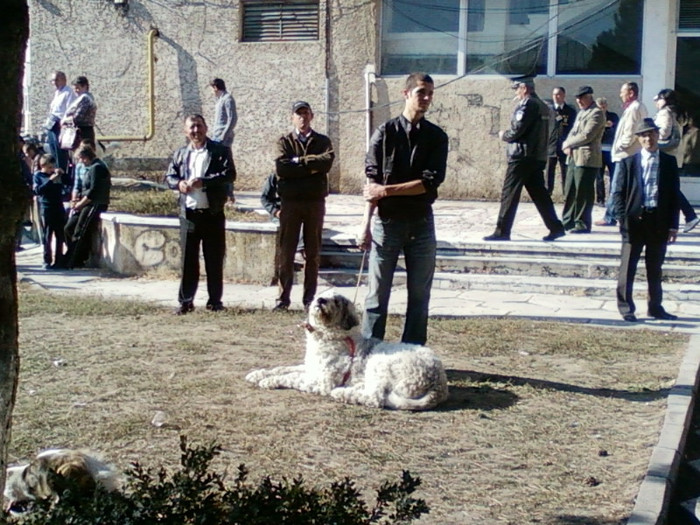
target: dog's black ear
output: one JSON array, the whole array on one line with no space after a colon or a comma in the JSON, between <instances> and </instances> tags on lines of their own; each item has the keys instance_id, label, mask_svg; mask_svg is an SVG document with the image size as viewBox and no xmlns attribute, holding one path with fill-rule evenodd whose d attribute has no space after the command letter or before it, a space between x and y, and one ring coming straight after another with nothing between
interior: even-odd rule
<instances>
[{"instance_id":1,"label":"dog's black ear","mask_svg":"<svg viewBox=\"0 0 700 525\"><path fill-rule=\"evenodd\" d=\"M342 315L340 321L340 325L343 330L349 330L356 326L360 324L359 318L353 304L352 305L345 297L341 307L342 311Z\"/></svg>"}]
</instances>

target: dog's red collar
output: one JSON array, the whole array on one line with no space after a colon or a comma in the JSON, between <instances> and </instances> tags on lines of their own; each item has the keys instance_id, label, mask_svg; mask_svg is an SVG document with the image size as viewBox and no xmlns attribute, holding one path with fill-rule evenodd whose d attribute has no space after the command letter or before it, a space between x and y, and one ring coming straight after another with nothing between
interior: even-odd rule
<instances>
[{"instance_id":1,"label":"dog's red collar","mask_svg":"<svg viewBox=\"0 0 700 525\"><path fill-rule=\"evenodd\" d=\"M354 340L349 335L344 339L347 344L349 348L350 364L348 369L344 375L340 386L346 386L346 385L350 378L356 352L356 348Z\"/></svg>"}]
</instances>

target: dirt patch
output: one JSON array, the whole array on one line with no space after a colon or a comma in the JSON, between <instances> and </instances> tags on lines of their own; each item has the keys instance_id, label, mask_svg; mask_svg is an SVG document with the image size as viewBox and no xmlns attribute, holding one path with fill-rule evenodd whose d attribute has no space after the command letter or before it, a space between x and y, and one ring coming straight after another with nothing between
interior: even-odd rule
<instances>
[{"instance_id":1,"label":"dirt patch","mask_svg":"<svg viewBox=\"0 0 700 525\"><path fill-rule=\"evenodd\" d=\"M148 305L47 294L22 286L20 298L22 370L15 412L10 459L22 458L51 446L86 447L100 451L123 469L134 459L152 466L177 464L179 435L186 434L191 443L219 442L224 448L217 467L234 472L237 464L246 463L254 480L266 474L291 477L300 473L313 485L349 476L365 491L374 491L383 479L396 479L405 468L424 480L418 495L426 500L432 511L420 524L615 524L629 514L661 425L669 387L673 384L686 342L685 336L656 331L607 329L577 325L490 319L432 320L428 338L447 366L452 396L440 410L424 413L393 412L338 404L328 399L292 391L262 391L243 381L249 369L301 362L304 345L300 314L234 311L221 314L197 313L180 318ZM157 410L165 412L164 425L157 428L150 423ZM399 321L393 318L388 339L395 339Z\"/></svg>"}]
</instances>

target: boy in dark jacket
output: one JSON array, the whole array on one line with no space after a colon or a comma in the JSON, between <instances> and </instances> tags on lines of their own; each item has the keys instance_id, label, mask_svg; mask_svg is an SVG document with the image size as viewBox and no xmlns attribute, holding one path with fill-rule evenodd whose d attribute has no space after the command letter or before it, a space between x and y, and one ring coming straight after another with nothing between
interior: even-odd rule
<instances>
[{"instance_id":1,"label":"boy in dark jacket","mask_svg":"<svg viewBox=\"0 0 700 525\"><path fill-rule=\"evenodd\" d=\"M53 269L61 267L63 262L64 229L66 221L65 210L63 204L63 178L65 174L63 170L55 168L55 160L52 155L44 154L39 158L39 170L33 175L33 190L38 199L40 214L42 221L42 237L44 264L44 269ZM54 253L52 258L52 238L55 242Z\"/></svg>"}]
</instances>

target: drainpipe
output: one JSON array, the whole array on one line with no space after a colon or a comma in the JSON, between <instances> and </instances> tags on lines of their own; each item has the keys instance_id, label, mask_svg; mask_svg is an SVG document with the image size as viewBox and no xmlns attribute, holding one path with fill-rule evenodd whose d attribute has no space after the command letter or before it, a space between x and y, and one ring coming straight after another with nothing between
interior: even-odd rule
<instances>
[{"instance_id":1,"label":"drainpipe","mask_svg":"<svg viewBox=\"0 0 700 525\"><path fill-rule=\"evenodd\" d=\"M159 31L154 28L149 31L147 35L147 68L148 72L147 76L148 104L148 114L149 118L148 125L148 132L143 136L108 136L96 137L96 141L109 142L132 142L141 141L145 142L151 140L155 133L155 107L154 84L154 71L155 67L154 44L155 38L159 36Z\"/></svg>"},{"instance_id":2,"label":"drainpipe","mask_svg":"<svg viewBox=\"0 0 700 525\"><path fill-rule=\"evenodd\" d=\"M376 82L375 64L367 64L364 69L365 89L366 124L366 151L369 150L372 131L372 108L371 91L372 87Z\"/></svg>"}]
</instances>

